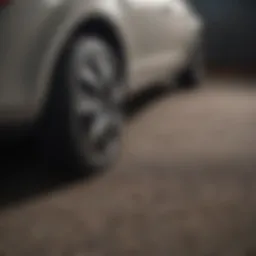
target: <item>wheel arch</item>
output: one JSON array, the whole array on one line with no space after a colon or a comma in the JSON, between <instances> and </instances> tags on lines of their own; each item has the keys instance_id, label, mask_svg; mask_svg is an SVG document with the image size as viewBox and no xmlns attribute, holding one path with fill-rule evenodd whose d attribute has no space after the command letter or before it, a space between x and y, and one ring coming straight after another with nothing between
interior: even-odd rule
<instances>
[{"instance_id":1,"label":"wheel arch","mask_svg":"<svg viewBox=\"0 0 256 256\"><path fill-rule=\"evenodd\" d=\"M79 34L84 33L100 33L113 47L121 61L119 73L125 80L127 76L128 63L127 48L125 42L125 40L120 28L116 25L115 21L113 21L108 17L104 15L100 14L93 14L85 18L83 17L76 22L69 28L63 31L60 30L59 34L56 35L52 42L52 47L48 50L41 67L42 72L38 75L38 82L36 85L36 89L34 114L36 119L41 114L39 113L44 112L45 105L47 104L47 99L51 91L52 86L54 86L54 74L60 63L62 58L63 54L70 45L75 37Z\"/></svg>"}]
</instances>

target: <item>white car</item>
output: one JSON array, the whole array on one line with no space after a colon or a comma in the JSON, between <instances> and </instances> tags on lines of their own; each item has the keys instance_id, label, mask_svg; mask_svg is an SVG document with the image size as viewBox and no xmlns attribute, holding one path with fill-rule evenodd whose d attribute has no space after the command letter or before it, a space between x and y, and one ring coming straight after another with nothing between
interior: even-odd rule
<instances>
[{"instance_id":1,"label":"white car","mask_svg":"<svg viewBox=\"0 0 256 256\"><path fill-rule=\"evenodd\" d=\"M83 172L107 167L115 161L119 152L123 119L120 104L131 92L154 82L169 82L170 86L175 81L180 85L196 85L199 81L203 23L199 15L188 0L0 0L0 123L11 125L24 124L38 129L38 138L49 162L72 167Z\"/></svg>"}]
</instances>

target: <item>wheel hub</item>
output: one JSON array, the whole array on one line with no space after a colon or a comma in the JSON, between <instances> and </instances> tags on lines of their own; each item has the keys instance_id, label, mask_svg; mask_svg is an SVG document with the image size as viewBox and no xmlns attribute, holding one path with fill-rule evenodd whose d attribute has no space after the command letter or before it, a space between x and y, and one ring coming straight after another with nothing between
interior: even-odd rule
<instances>
[{"instance_id":1,"label":"wheel hub","mask_svg":"<svg viewBox=\"0 0 256 256\"><path fill-rule=\"evenodd\" d=\"M80 135L78 136L83 138L82 149L80 150L85 150L88 157L94 163L100 163L112 158L119 147L118 143L120 135L121 119L119 115L118 102L116 95L120 94L120 87L116 81L117 71L115 60L111 54L112 53L106 46L101 44L99 41L90 40L86 39L80 41L74 49L73 61L73 65L71 69L72 84L75 107L76 119L76 125Z\"/></svg>"}]
</instances>

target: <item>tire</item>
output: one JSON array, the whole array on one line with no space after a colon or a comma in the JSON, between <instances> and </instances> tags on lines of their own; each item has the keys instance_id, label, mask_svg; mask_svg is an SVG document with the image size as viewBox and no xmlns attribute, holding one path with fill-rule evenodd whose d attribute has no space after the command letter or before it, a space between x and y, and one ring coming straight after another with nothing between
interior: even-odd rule
<instances>
[{"instance_id":1,"label":"tire","mask_svg":"<svg viewBox=\"0 0 256 256\"><path fill-rule=\"evenodd\" d=\"M124 87L118 74L119 60L113 48L102 38L98 35L80 35L74 38L65 51L56 70L54 75L53 84L46 110L41 122L40 131L41 145L48 164L55 167L63 168L84 174L90 174L108 167L115 163L120 153L123 118L122 110L120 106L123 97Z\"/></svg>"},{"instance_id":2,"label":"tire","mask_svg":"<svg viewBox=\"0 0 256 256\"><path fill-rule=\"evenodd\" d=\"M199 50L195 52L191 59L191 60L187 66L178 74L177 80L177 84L179 88L184 89L193 89L199 87L202 83L204 76L204 65L203 54L201 49L199 49Z\"/></svg>"}]
</instances>

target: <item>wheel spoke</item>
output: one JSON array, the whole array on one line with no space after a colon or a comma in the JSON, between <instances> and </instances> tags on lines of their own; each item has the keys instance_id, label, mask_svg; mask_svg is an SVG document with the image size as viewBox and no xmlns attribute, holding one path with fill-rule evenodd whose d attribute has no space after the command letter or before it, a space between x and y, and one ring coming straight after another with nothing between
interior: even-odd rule
<instances>
[{"instance_id":1,"label":"wheel spoke","mask_svg":"<svg viewBox=\"0 0 256 256\"><path fill-rule=\"evenodd\" d=\"M74 104L76 115L76 122L75 126L81 137L83 142L83 148L80 150L85 150L90 157L91 161L100 162L105 159L111 157L105 155L115 155L114 151L118 148L118 142L121 120L118 115L117 104L123 96L123 88L117 80L117 69L115 59L112 55L111 50L105 45L98 40L82 39L74 49L73 64L71 68L72 88Z\"/></svg>"},{"instance_id":2,"label":"wheel spoke","mask_svg":"<svg viewBox=\"0 0 256 256\"><path fill-rule=\"evenodd\" d=\"M105 55L101 55L103 56L98 56L96 59L96 64L98 68L99 72L99 78L103 86L107 86L114 80L115 76L114 71L113 62L110 57L109 57Z\"/></svg>"},{"instance_id":3,"label":"wheel spoke","mask_svg":"<svg viewBox=\"0 0 256 256\"><path fill-rule=\"evenodd\" d=\"M93 90L99 89L99 79L97 75L94 70L93 70L89 67L82 67L78 75L78 79L81 83L82 84L86 84L88 88L90 86Z\"/></svg>"},{"instance_id":4,"label":"wheel spoke","mask_svg":"<svg viewBox=\"0 0 256 256\"><path fill-rule=\"evenodd\" d=\"M104 154L111 151L111 147L115 146L116 140L119 136L120 121L116 115L116 117L110 116L110 113L105 112L105 114L100 114L96 116L89 132L89 138L90 144L89 142L90 151L95 153L96 154L101 155L99 154Z\"/></svg>"},{"instance_id":5,"label":"wheel spoke","mask_svg":"<svg viewBox=\"0 0 256 256\"><path fill-rule=\"evenodd\" d=\"M112 90L112 94L113 102L116 104L118 104L122 102L125 96L125 90L124 85L123 85L119 83L118 83L114 85L113 84Z\"/></svg>"},{"instance_id":6,"label":"wheel spoke","mask_svg":"<svg viewBox=\"0 0 256 256\"><path fill-rule=\"evenodd\" d=\"M101 103L98 99L90 97L84 97L84 95L80 95L79 99L76 100L76 112L81 118L84 116L90 115L94 115L95 113L99 112L101 108L102 108Z\"/></svg>"}]
</instances>

